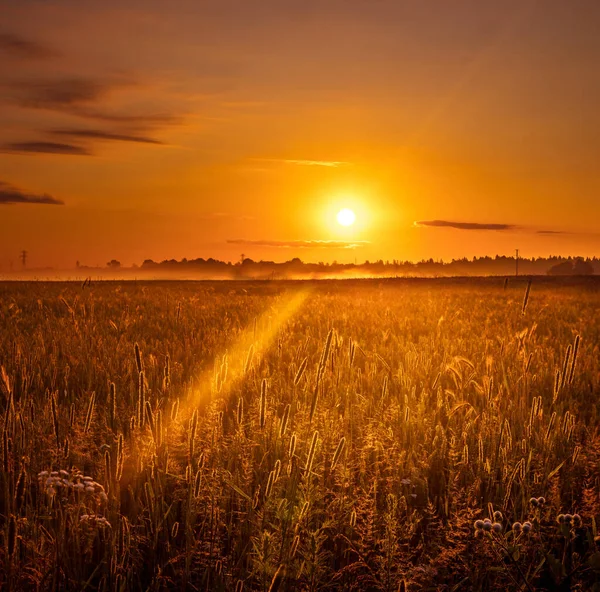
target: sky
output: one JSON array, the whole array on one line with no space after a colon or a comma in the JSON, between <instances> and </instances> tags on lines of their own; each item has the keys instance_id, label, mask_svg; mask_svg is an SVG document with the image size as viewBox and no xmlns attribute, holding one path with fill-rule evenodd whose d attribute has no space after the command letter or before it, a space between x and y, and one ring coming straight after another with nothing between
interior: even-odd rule
<instances>
[{"instance_id":1,"label":"sky","mask_svg":"<svg viewBox=\"0 0 600 592\"><path fill-rule=\"evenodd\" d=\"M600 256L600 76L600 3L596 0L214 0L0 0L0 270L18 266L20 250L28 250L30 266L102 265L114 258L128 265L148 259L215 258L237 262L242 254L253 259L323 261L446 259L512 253L518 247L524 257L554 254ZM341 208L353 209L357 223L345 229L335 221Z\"/></svg>"}]
</instances>

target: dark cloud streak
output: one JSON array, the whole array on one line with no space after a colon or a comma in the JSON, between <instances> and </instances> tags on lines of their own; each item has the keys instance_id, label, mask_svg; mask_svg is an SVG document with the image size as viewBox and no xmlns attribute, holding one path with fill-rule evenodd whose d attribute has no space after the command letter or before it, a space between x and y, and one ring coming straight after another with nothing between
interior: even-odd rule
<instances>
[{"instance_id":1,"label":"dark cloud streak","mask_svg":"<svg viewBox=\"0 0 600 592\"><path fill-rule=\"evenodd\" d=\"M22 108L55 111L83 118L138 127L149 127L174 125L182 122L182 117L170 114L159 113L149 114L123 114L106 112L99 107L106 97L119 88L135 85L135 80L101 80L79 77L44 80L18 80L3 84L5 90L3 99Z\"/></svg>"},{"instance_id":2,"label":"dark cloud streak","mask_svg":"<svg viewBox=\"0 0 600 592\"><path fill-rule=\"evenodd\" d=\"M93 104L104 98L112 90L112 85L104 82L82 78L69 78L67 79L24 81L13 82L10 87L14 94L10 98L17 105L27 108L56 110L63 111L89 104Z\"/></svg>"},{"instance_id":3,"label":"dark cloud streak","mask_svg":"<svg viewBox=\"0 0 600 592\"><path fill-rule=\"evenodd\" d=\"M162 114L151 114L147 115L143 114L127 115L85 110L74 114L79 116L117 124L126 124L143 127L164 126L174 125L182 123L183 119L181 116Z\"/></svg>"},{"instance_id":4,"label":"dark cloud streak","mask_svg":"<svg viewBox=\"0 0 600 592\"><path fill-rule=\"evenodd\" d=\"M0 205L31 204L58 205L64 205L64 202L48 194L29 194L7 183L0 181Z\"/></svg>"},{"instance_id":5,"label":"dark cloud streak","mask_svg":"<svg viewBox=\"0 0 600 592\"><path fill-rule=\"evenodd\" d=\"M435 228L448 228L460 230L500 231L521 231L549 236L571 235L575 233L561 230L542 229L528 228L514 224L496 223L457 222L442 220L432 220L430 221L415 221L414 225L418 227Z\"/></svg>"},{"instance_id":6,"label":"dark cloud streak","mask_svg":"<svg viewBox=\"0 0 600 592\"><path fill-rule=\"evenodd\" d=\"M431 220L429 221L418 221L414 223L418 226L424 227L445 228L451 228L461 230L475 230L498 231L517 230L518 226L513 224L485 223L463 222L458 222L442 220Z\"/></svg>"},{"instance_id":7,"label":"dark cloud streak","mask_svg":"<svg viewBox=\"0 0 600 592\"><path fill-rule=\"evenodd\" d=\"M135 135L120 133L109 132L100 130L84 129L63 129L61 130L52 130L51 133L55 135L96 140L102 140L119 141L151 144L160 145L164 145L164 142L150 137Z\"/></svg>"},{"instance_id":8,"label":"dark cloud streak","mask_svg":"<svg viewBox=\"0 0 600 592\"><path fill-rule=\"evenodd\" d=\"M71 144L39 141L40 142L17 142L4 145L3 150L7 152L31 154L47 154L70 155L86 156L92 154L88 150L80 146Z\"/></svg>"},{"instance_id":9,"label":"dark cloud streak","mask_svg":"<svg viewBox=\"0 0 600 592\"><path fill-rule=\"evenodd\" d=\"M0 32L0 51L17 58L28 59L47 59L57 57L58 53L50 48L36 42L28 40L14 34Z\"/></svg>"}]
</instances>

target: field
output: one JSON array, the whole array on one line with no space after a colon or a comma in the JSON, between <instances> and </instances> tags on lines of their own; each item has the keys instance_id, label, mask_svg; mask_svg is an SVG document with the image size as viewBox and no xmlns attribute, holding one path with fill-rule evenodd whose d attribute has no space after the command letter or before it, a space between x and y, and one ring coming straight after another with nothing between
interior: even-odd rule
<instances>
[{"instance_id":1,"label":"field","mask_svg":"<svg viewBox=\"0 0 600 592\"><path fill-rule=\"evenodd\" d=\"M345 590L600 590L600 557L596 525L600 517L600 283L590 280L474 280L274 282L196 282L0 283L0 418L3 434L0 481L0 587L4 590Z\"/></svg>"}]
</instances>

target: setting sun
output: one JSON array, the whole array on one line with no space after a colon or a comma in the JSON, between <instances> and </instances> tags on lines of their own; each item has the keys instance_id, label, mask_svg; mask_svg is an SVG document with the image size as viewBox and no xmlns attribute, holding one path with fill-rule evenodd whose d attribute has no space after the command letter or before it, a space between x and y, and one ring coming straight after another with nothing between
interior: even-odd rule
<instances>
[{"instance_id":1,"label":"setting sun","mask_svg":"<svg viewBox=\"0 0 600 592\"><path fill-rule=\"evenodd\" d=\"M356 220L356 216L354 212L348 208L344 208L338 212L337 216L337 220L340 225L345 226L351 226Z\"/></svg>"}]
</instances>

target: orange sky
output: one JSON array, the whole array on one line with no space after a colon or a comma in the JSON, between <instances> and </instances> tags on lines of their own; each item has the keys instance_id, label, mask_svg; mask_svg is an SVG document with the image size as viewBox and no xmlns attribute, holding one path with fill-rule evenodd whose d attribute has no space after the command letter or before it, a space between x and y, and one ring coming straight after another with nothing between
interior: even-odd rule
<instances>
[{"instance_id":1,"label":"orange sky","mask_svg":"<svg viewBox=\"0 0 600 592\"><path fill-rule=\"evenodd\" d=\"M257 0L253 1L153 0L98 1L0 0L0 270L17 264L20 249L29 250L31 266L73 267L76 260L95 266L116 257L126 265L152 259L212 257L235 261L243 251L248 257L281 261L297 256L308 261L445 258L512 252L518 246L524 256L555 254L600 255L600 179L597 162L600 152L600 3L596 0L499 1L463 0ZM335 213L346 206L357 213L357 224L346 230L335 223ZM293 241L345 241L348 248L332 247L323 242L299 249Z\"/></svg>"}]
</instances>

